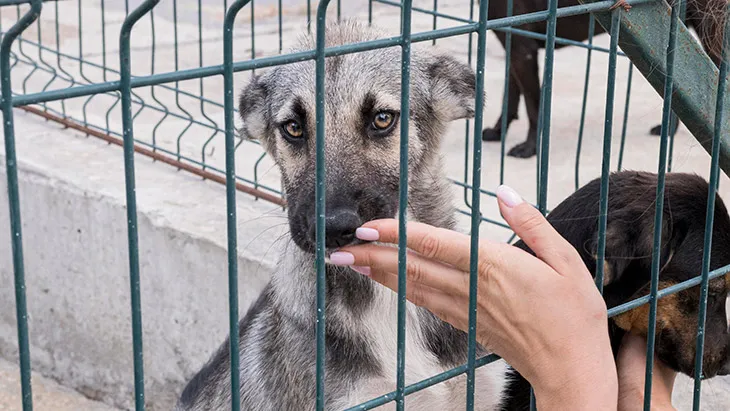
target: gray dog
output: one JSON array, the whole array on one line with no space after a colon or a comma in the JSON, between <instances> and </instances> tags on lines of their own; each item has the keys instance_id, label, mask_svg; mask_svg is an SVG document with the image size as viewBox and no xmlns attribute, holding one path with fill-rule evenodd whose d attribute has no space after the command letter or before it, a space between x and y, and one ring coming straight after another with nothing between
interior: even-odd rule
<instances>
[{"instance_id":1,"label":"gray dog","mask_svg":"<svg viewBox=\"0 0 730 411\"><path fill-rule=\"evenodd\" d=\"M239 105L245 137L259 140L280 169L287 197L290 234L298 249L282 255L275 275L240 323L241 393L242 410L312 410L315 402L315 204L315 63L308 61L275 68L252 80L242 93ZM355 229L368 220L397 216L399 183L399 133L401 66L400 47L334 57L326 59L326 252L355 242ZM395 390L397 294L348 268L326 266L326 409L341 410ZM471 68L446 55L415 47L412 57L411 78L409 218L440 227L453 228L452 193L444 174L439 153L440 141L449 121L474 116L475 75ZM408 302L406 342L406 384L413 383L465 363L467 355L467 335ZM226 341L186 387L175 410L222 410L230 408L229 350ZM466 394L464 375L408 396L405 402L410 410L464 410ZM495 410L500 406L507 379L507 366L502 360L477 370L477 410ZM352 22L331 25L326 32L327 47L383 38L383 34ZM314 49L314 39L307 36L295 51ZM487 352L479 346L479 357Z\"/></svg>"}]
</instances>

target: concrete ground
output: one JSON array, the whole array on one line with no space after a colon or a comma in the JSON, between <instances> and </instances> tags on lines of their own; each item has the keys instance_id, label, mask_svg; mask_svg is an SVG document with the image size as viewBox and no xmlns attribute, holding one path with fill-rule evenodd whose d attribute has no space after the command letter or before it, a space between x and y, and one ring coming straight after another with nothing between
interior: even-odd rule
<instances>
[{"instance_id":1,"label":"concrete ground","mask_svg":"<svg viewBox=\"0 0 730 411\"><path fill-rule=\"evenodd\" d=\"M34 409L40 410L57 411L117 411L118 409L101 402L88 400L77 392L57 383L52 380L33 373L32 378ZM4 360L0 359L0 409L4 411L22 411L22 400L20 378L17 365Z\"/></svg>"},{"instance_id":2,"label":"concrete ground","mask_svg":"<svg viewBox=\"0 0 730 411\"><path fill-rule=\"evenodd\" d=\"M16 142L18 148L33 370L53 380L34 379L36 409L57 409L76 392L122 409L131 409L132 373L123 168L120 148L74 133L16 109ZM168 409L185 383L227 335L227 305L225 192L222 186L138 156L136 169L141 255L143 317L147 400L150 411ZM584 49L567 48L556 51L548 193L548 206L554 206L574 190L575 160L586 54ZM280 234L285 215L276 206L238 194L240 311L244 312L272 272L277 254L289 244ZM659 140L646 132L660 121L661 98L635 71L623 168L656 171ZM600 175L607 73L607 55L594 52L580 171L580 185ZM203 143L212 139L205 151L207 164L221 167L224 161L223 137L195 124L178 138L187 121L167 118L158 131L156 145L200 161ZM0 410L18 406L15 327L12 281L0 281L0 357L13 361L0 364ZM504 167L504 180L531 201L535 201L536 161L500 157L499 143L484 144L481 185L490 191L500 183L500 167ZM492 34L487 43L485 127L493 124L501 110L504 52ZM179 69L198 67L197 0L178 0ZM161 2L156 11L155 73L170 71L175 67L171 2ZM222 10L219 0L203 0L203 65L221 64ZM256 0L256 57L279 53L275 0ZM709 157L683 126L676 135L673 170L708 175ZM465 122L455 122L441 145L449 177L463 180L465 147L471 157L471 145L465 145ZM143 18L132 35L132 67L135 75L150 74L152 59L150 20ZM85 2L83 43L85 56L98 64L102 61L98 2ZM198 100L180 95L177 107L172 92L156 87L157 95L176 114L183 108L202 121L205 115L222 125L222 110L211 103L200 109ZM121 131L119 107L111 96L96 96L86 112L89 122ZM628 61L619 58L611 167L616 170L628 71ZM117 67L118 30L124 16L124 2L107 2L106 64ZM718 378L703 384L703 410L730 410L730 378ZM304 28L304 1L286 0L283 48L288 47ZM180 89L220 102L223 95L220 76L179 83ZM244 8L237 21L234 50L237 61L251 57L250 14ZM13 71L14 91L38 92L48 84L49 77L37 70L24 82L29 67L18 65ZM60 14L61 50L73 56L80 44L75 13ZM247 143L237 152L237 174L252 178L261 149ZM161 114L145 108L135 120L135 137L148 143ZM56 4L74 11L78 2L46 3L41 31L44 42L55 45L53 12ZM374 23L394 36L399 26L396 8L376 4ZM522 141L528 128L523 105L518 120L512 126L506 140L507 149ZM679 378L674 401L679 410L689 409L692 389L689 379ZM441 0L438 10L455 16L468 17L468 0ZM467 60L467 35L438 41L438 45ZM367 1L343 2L342 16L365 20ZM267 158L258 171L261 182L278 188L280 178ZM510 233L492 224L481 224L481 236L506 241ZM481 214L499 220L494 198L484 195ZM414 13L413 32L431 29L431 17ZM85 98L65 101L65 110L80 119ZM0 197L0 236L8 232L7 201ZM104 81L99 71L87 65L83 73L93 82ZM9 243L0 241L0 261L10 261ZM454 187L455 204L466 210L463 191ZM730 185L723 175L720 194L730 202ZM78 64L65 59L63 69L78 76ZM237 91L247 80L250 73L236 74ZM10 266L0 264L0 278L11 278ZM148 88L134 91L149 102L153 96ZM3 30L15 14L2 13ZM0 170L0 191L5 192L4 166ZM608 47L608 36L597 37L597 45ZM69 409L98 409L81 402ZM48 89L68 86L56 78ZM416 6L431 7L431 0L418 0ZM38 30L30 28L27 37L34 40ZM468 219L462 218L460 228L468 231ZM331 1L330 16L336 13L336 1ZM455 24L439 19L439 28ZM54 60L44 53L47 65Z\"/></svg>"}]
</instances>

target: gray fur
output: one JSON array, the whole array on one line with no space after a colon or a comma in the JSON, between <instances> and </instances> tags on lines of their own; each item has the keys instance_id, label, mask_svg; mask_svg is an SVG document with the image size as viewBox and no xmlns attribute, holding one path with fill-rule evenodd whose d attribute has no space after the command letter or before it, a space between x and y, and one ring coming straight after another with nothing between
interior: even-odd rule
<instances>
[{"instance_id":1,"label":"gray fur","mask_svg":"<svg viewBox=\"0 0 730 411\"><path fill-rule=\"evenodd\" d=\"M252 80L242 93L239 106L245 137L258 139L279 166L287 195L290 229L295 245L282 255L274 277L240 323L241 392L242 410L288 410L313 409L315 400L315 278L313 254L315 135L315 63L308 61L275 68ZM395 217L398 209L399 124L389 135L374 137L367 131L368 105L400 112L401 48L390 48L326 59L326 123L327 213L338 207L352 207L363 222L376 218ZM331 410L346 408L395 390L395 293L350 270L328 265L326 275L326 409ZM411 104L408 218L446 228L454 227L450 187L444 177L439 152L440 140L449 121L474 116L474 73L468 66L429 48L413 47L411 70ZM408 303L406 377L409 384L466 362L467 335L436 318L433 314ZM184 390L176 411L222 410L230 408L229 352L227 340ZM465 380L464 375L407 397L406 404L412 409L456 410L464 408ZM505 364L501 361L478 370L477 410L497 409L505 383ZM328 24L327 43L328 47L384 37L375 30L350 22ZM303 118L306 139L294 144L283 139L280 123L293 117ZM314 49L314 39L306 36L295 51Z\"/></svg>"}]
</instances>

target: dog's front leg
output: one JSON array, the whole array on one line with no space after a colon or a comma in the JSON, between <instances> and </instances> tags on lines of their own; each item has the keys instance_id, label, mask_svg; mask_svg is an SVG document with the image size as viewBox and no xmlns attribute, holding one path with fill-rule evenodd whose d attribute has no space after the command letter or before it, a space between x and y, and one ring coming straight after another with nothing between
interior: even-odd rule
<instances>
[{"instance_id":1,"label":"dog's front leg","mask_svg":"<svg viewBox=\"0 0 730 411\"><path fill-rule=\"evenodd\" d=\"M512 61L512 75L516 80L519 86L521 93L524 94L529 123L529 128L526 140L511 149L507 155L520 158L528 158L536 154L537 125L539 116L540 94L540 87L537 58L538 56L538 49L537 44L534 40L526 39L519 39L519 45L513 48Z\"/></svg>"},{"instance_id":2,"label":"dog's front leg","mask_svg":"<svg viewBox=\"0 0 730 411\"><path fill-rule=\"evenodd\" d=\"M487 141L501 141L503 120L503 116L507 115L507 119L505 127L505 136L511 122L518 118L518 109L521 95L519 85L515 77L510 72L508 86L507 84L508 90L504 90L507 95L508 99L507 113L503 112L497 120L493 128L485 128L482 133L482 140Z\"/></svg>"}]
</instances>

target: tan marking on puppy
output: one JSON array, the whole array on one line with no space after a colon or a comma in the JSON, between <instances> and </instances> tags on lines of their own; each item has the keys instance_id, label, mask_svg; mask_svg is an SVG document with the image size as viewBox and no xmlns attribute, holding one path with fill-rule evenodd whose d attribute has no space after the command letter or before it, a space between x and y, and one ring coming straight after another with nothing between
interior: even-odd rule
<instances>
[{"instance_id":1,"label":"tan marking on puppy","mask_svg":"<svg viewBox=\"0 0 730 411\"><path fill-rule=\"evenodd\" d=\"M665 296L657 300L657 332L663 328L670 328L679 330L688 326L688 320L686 315L679 310L678 305L678 296L677 293ZM646 337L648 333L649 317L650 309L649 304L645 304L617 316L613 318L617 326L622 329ZM676 284L668 281L659 281L659 290ZM641 296L637 293L635 299L648 294L649 284L642 291Z\"/></svg>"}]
</instances>

